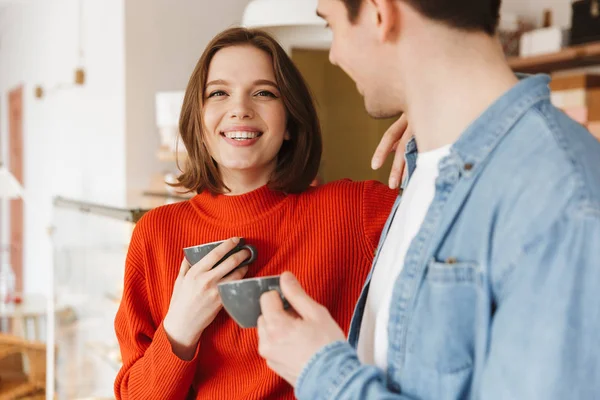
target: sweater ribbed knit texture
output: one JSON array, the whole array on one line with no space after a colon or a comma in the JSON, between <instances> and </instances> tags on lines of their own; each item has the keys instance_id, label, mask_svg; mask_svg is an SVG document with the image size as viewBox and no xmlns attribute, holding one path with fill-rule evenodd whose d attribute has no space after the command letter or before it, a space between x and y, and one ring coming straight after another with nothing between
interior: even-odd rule
<instances>
[{"instance_id":1,"label":"sweater ribbed knit texture","mask_svg":"<svg viewBox=\"0 0 600 400\"><path fill-rule=\"evenodd\" d=\"M168 310L173 288L183 256L183 248L236 236L243 237L258 249L258 258L249 268L246 277L278 275L287 270L295 274L309 295L328 308L334 318L347 333L353 310L371 266L381 232L398 192L372 181L354 182L343 180L312 189L298 195L288 195L270 190L265 186L250 193L238 196L215 196L205 192L188 201L160 207L147 213L135 227L127 256L123 297L114 323L124 363L115 382L116 399L172 400L195 399L294 399L293 388L269 369L259 355L256 329L241 329L223 309L201 337L195 357L190 361L183 361L175 355L161 323Z\"/></svg>"}]
</instances>

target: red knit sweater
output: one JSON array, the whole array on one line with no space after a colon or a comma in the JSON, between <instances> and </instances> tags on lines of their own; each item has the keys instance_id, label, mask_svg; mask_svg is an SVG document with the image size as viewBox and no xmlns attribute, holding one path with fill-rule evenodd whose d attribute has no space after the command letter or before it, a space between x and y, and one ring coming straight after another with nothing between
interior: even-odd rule
<instances>
[{"instance_id":1,"label":"red knit sweater","mask_svg":"<svg viewBox=\"0 0 600 400\"><path fill-rule=\"evenodd\" d=\"M114 323L123 359L123 366L115 380L116 399L170 400L195 399L290 399L294 397L292 388L269 369L257 353L258 343L255 329L241 329L223 310L202 334L196 355L191 361L183 361L174 355L162 325L169 303L185 247L239 236L257 247L259 257L249 268L247 277L276 275L286 270L293 272L310 296L328 308L334 319L348 332L353 310L371 265L378 240L397 193L376 182L352 182L346 180L311 189L299 195L285 195L263 187L248 194L237 196L213 196L207 193L199 194L189 201L157 208L145 215L135 227L127 257L123 298Z\"/></svg>"}]
</instances>

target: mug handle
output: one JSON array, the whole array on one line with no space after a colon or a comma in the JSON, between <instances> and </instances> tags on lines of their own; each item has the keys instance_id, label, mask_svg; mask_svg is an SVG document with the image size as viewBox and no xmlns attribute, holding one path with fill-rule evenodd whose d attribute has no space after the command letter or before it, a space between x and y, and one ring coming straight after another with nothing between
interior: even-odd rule
<instances>
[{"instance_id":1,"label":"mug handle","mask_svg":"<svg viewBox=\"0 0 600 400\"><path fill-rule=\"evenodd\" d=\"M251 252L250 258L249 258L242 262L238 267L238 268L252 263L256 260L257 256L257 251L255 247L253 245L249 244L245 244L239 248L241 249L245 249Z\"/></svg>"}]
</instances>

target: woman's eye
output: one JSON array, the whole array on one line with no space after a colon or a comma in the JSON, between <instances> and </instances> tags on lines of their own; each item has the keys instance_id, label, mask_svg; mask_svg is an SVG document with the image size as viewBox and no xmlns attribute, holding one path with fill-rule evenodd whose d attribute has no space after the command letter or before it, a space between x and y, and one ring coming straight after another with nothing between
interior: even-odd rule
<instances>
[{"instance_id":1,"label":"woman's eye","mask_svg":"<svg viewBox=\"0 0 600 400\"><path fill-rule=\"evenodd\" d=\"M271 92L269 91L264 90L259 92L256 95L260 97L268 97L277 98L277 96Z\"/></svg>"},{"instance_id":2,"label":"woman's eye","mask_svg":"<svg viewBox=\"0 0 600 400\"><path fill-rule=\"evenodd\" d=\"M217 97L223 96L227 94L224 91L220 90L217 91L214 91L209 94L208 97L208 98Z\"/></svg>"}]
</instances>

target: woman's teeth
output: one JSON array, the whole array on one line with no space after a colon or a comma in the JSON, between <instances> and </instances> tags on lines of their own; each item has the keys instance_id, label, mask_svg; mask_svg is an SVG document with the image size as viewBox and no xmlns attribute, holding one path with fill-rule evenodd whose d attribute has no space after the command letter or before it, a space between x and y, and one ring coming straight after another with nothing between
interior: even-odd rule
<instances>
[{"instance_id":1,"label":"woman's teeth","mask_svg":"<svg viewBox=\"0 0 600 400\"><path fill-rule=\"evenodd\" d=\"M260 134L259 132L236 131L235 131L230 131L232 132L227 132L223 134L229 139L242 140L254 139L261 135Z\"/></svg>"}]
</instances>

